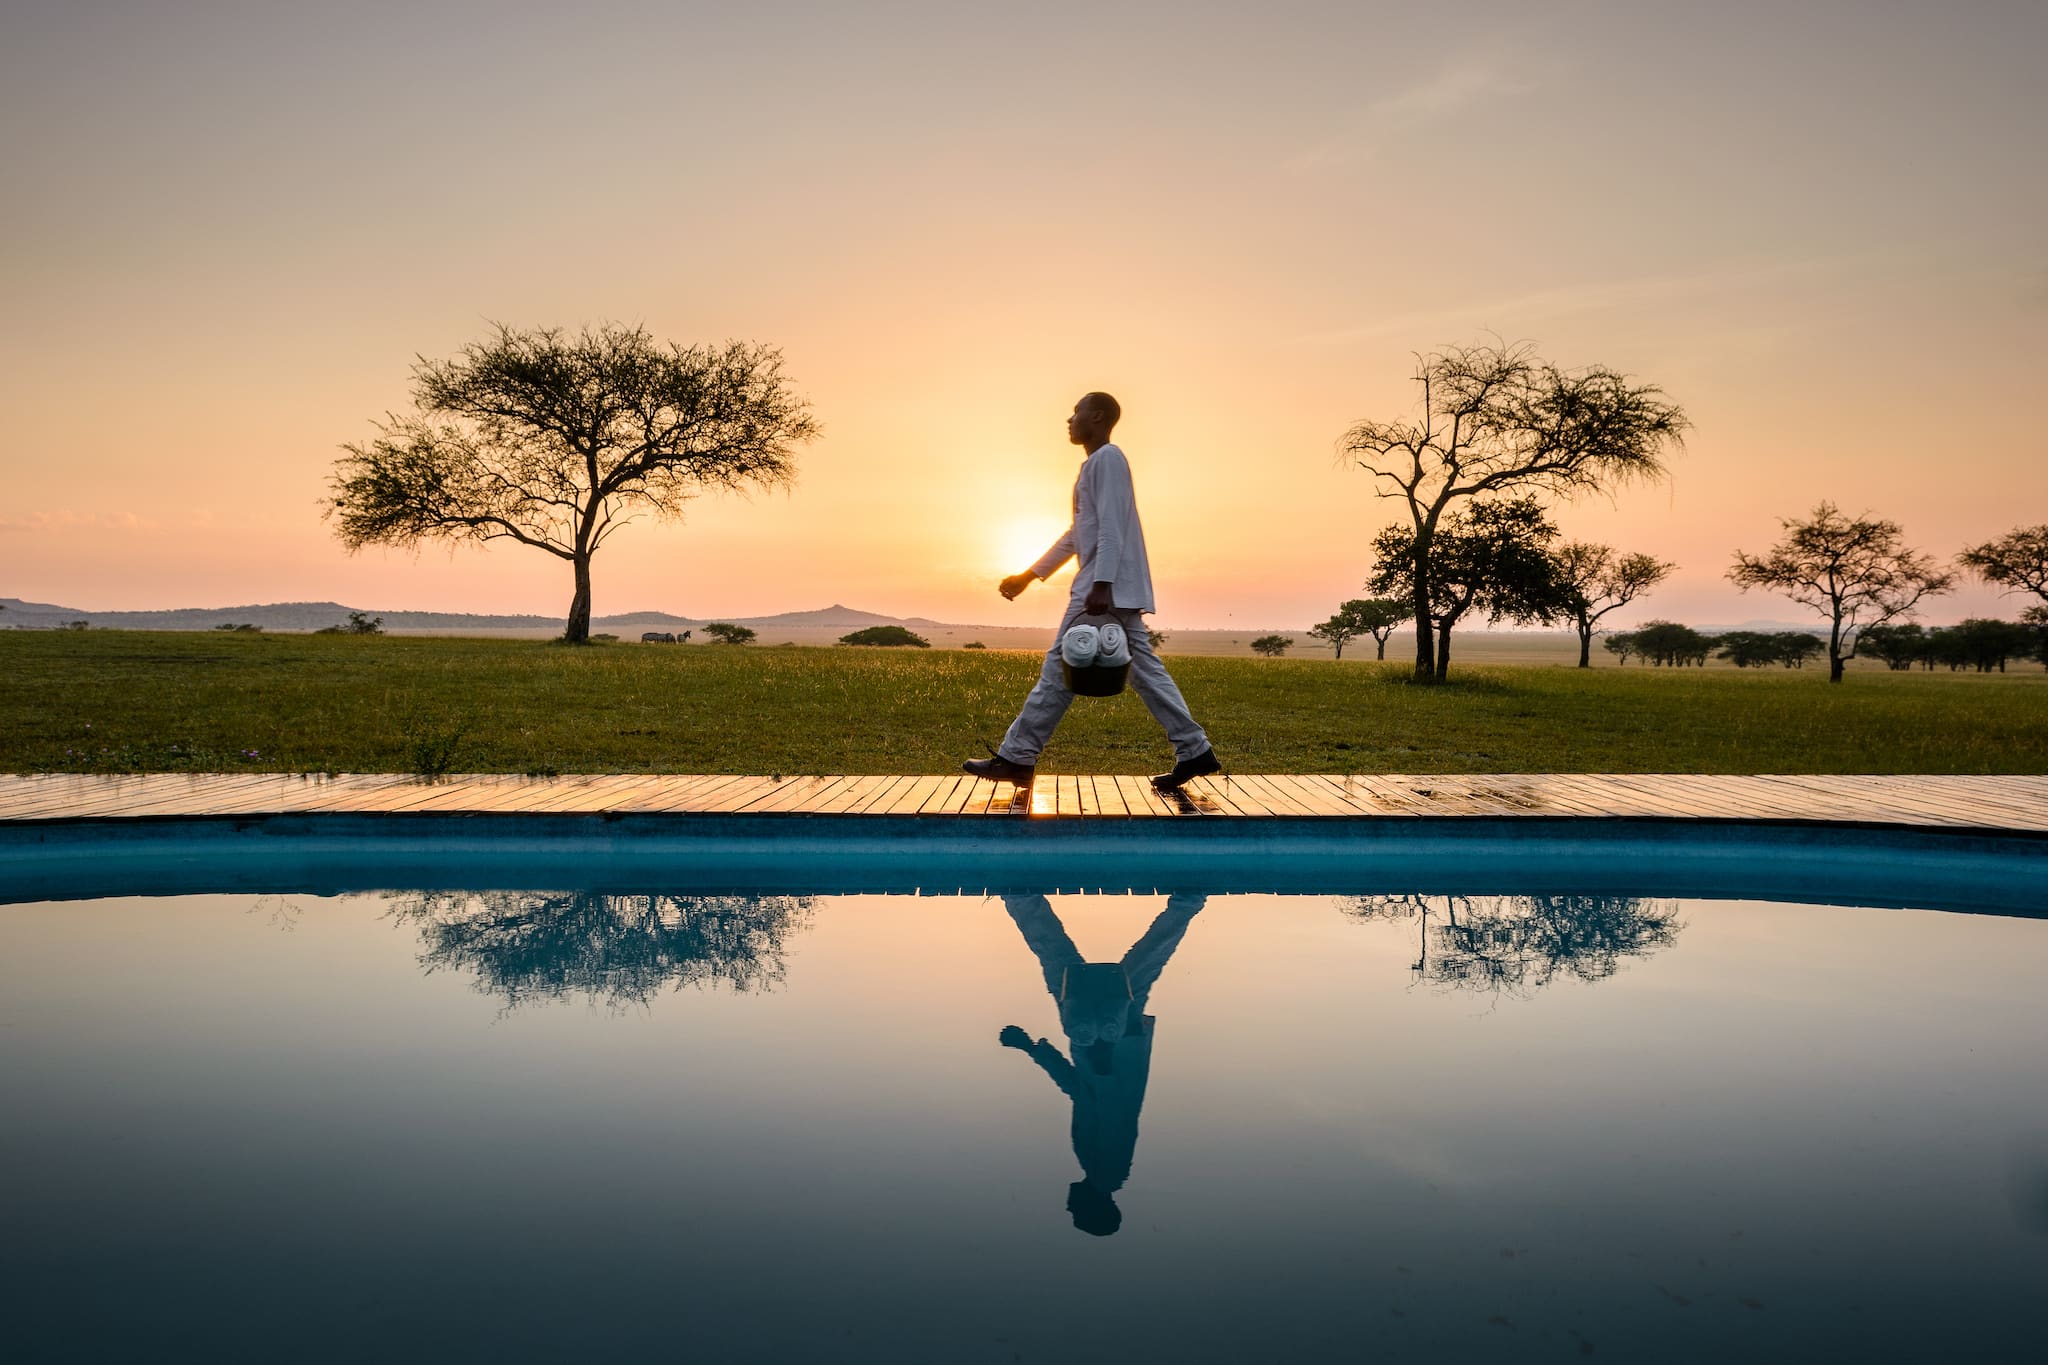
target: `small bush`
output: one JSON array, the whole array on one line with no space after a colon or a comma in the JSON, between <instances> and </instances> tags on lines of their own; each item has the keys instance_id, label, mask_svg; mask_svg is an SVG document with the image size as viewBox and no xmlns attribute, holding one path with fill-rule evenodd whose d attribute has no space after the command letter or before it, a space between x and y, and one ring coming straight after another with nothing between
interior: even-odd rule
<instances>
[{"instance_id":1,"label":"small bush","mask_svg":"<svg viewBox=\"0 0 2048 1365\"><path fill-rule=\"evenodd\" d=\"M961 648L972 650L983 650L988 647L982 642L977 640L965 643Z\"/></svg>"},{"instance_id":2,"label":"small bush","mask_svg":"<svg viewBox=\"0 0 2048 1365\"><path fill-rule=\"evenodd\" d=\"M930 648L929 641L902 626L894 625L876 625L853 632L839 638L838 644L862 646Z\"/></svg>"},{"instance_id":3,"label":"small bush","mask_svg":"<svg viewBox=\"0 0 2048 1365\"><path fill-rule=\"evenodd\" d=\"M437 781L455 771L469 728L468 718L463 716L438 716L412 710L404 715L400 728L403 748L409 771L426 782Z\"/></svg>"}]
</instances>

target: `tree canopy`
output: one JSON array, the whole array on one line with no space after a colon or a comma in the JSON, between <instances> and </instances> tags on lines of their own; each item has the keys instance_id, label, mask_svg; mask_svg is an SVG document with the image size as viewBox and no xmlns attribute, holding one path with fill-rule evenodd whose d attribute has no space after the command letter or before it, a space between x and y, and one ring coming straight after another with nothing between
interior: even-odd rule
<instances>
[{"instance_id":1,"label":"tree canopy","mask_svg":"<svg viewBox=\"0 0 2048 1365\"><path fill-rule=\"evenodd\" d=\"M1270 658L1283 656L1294 642L1289 635L1275 633L1262 636L1253 640L1250 647L1261 656Z\"/></svg>"},{"instance_id":2,"label":"tree canopy","mask_svg":"<svg viewBox=\"0 0 2048 1365\"><path fill-rule=\"evenodd\" d=\"M1963 567L1987 582L2004 588L2007 593L2032 593L2048 605L2048 524L2018 528L1997 539L1966 549L1958 558Z\"/></svg>"},{"instance_id":3,"label":"tree canopy","mask_svg":"<svg viewBox=\"0 0 2048 1365\"><path fill-rule=\"evenodd\" d=\"M1632 602L1665 579L1677 566L1643 553L1619 554L1609 545L1573 541L1558 547L1554 554L1558 576L1564 588L1567 609L1580 640L1579 668L1591 667L1591 641L1600 628L1599 622L1613 611Z\"/></svg>"},{"instance_id":4,"label":"tree canopy","mask_svg":"<svg viewBox=\"0 0 2048 1365\"><path fill-rule=\"evenodd\" d=\"M717 644L732 645L746 645L754 643L757 638L757 632L752 628L732 623L722 622L712 622L703 627L705 634L711 637Z\"/></svg>"},{"instance_id":5,"label":"tree canopy","mask_svg":"<svg viewBox=\"0 0 2048 1365\"><path fill-rule=\"evenodd\" d=\"M1924 598L1949 590L1955 575L1937 568L1932 558L1905 545L1899 524L1867 515L1849 518L1830 502L1821 502L1809 519L1783 518L1785 538L1760 557L1738 551L1728 577L1742 589L1761 588L1776 592L1825 616L1829 622L1830 682L1841 682L1846 661L1855 656L1861 631L1907 618Z\"/></svg>"},{"instance_id":6,"label":"tree canopy","mask_svg":"<svg viewBox=\"0 0 2048 1365\"><path fill-rule=\"evenodd\" d=\"M1690 422L1654 385L1642 384L1602 366L1569 371L1539 359L1527 344L1482 344L1417 355L1414 379L1419 391L1418 410L1408 419L1357 422L1340 440L1341 457L1372 474L1381 495L1402 498L1411 516L1409 596L1417 625L1416 677L1425 681L1436 678L1443 648L1432 648L1435 538L1446 511L1464 499L1515 499L1540 494L1568 497L1630 480L1662 477L1666 453L1679 445Z\"/></svg>"},{"instance_id":7,"label":"tree canopy","mask_svg":"<svg viewBox=\"0 0 2048 1365\"><path fill-rule=\"evenodd\" d=\"M838 643L843 645L864 646L930 648L930 641L900 625L875 625L852 632L839 638Z\"/></svg>"},{"instance_id":8,"label":"tree canopy","mask_svg":"<svg viewBox=\"0 0 2048 1365\"><path fill-rule=\"evenodd\" d=\"M326 509L346 547L508 539L568 561L575 584L563 638L580 644L589 638L591 558L613 533L641 515L677 518L688 500L706 491L785 487L795 478L794 451L819 432L808 405L785 381L779 351L747 342L692 346L658 343L644 328L609 324L572 335L560 330L501 327L451 360L418 359L413 371L413 411L378 423L371 440L346 445L332 477Z\"/></svg>"},{"instance_id":9,"label":"tree canopy","mask_svg":"<svg viewBox=\"0 0 2048 1365\"><path fill-rule=\"evenodd\" d=\"M1332 644L1337 659L1341 659L1344 646L1352 639L1368 635L1376 641L1378 659L1383 660L1386 642L1393 629L1412 616L1412 607L1401 597L1345 600L1331 618L1309 629L1306 633L1311 637Z\"/></svg>"},{"instance_id":10,"label":"tree canopy","mask_svg":"<svg viewBox=\"0 0 2048 1365\"><path fill-rule=\"evenodd\" d=\"M1424 609L1436 646L1432 677L1447 676L1452 628L1470 612L1481 612L1494 622L1541 623L1556 620L1568 609L1565 589L1548 548L1559 532L1533 496L1472 503L1449 514L1436 532ZM1376 564L1367 584L1369 590L1407 599L1422 571L1416 536L1404 527L1386 527L1374 540Z\"/></svg>"}]
</instances>

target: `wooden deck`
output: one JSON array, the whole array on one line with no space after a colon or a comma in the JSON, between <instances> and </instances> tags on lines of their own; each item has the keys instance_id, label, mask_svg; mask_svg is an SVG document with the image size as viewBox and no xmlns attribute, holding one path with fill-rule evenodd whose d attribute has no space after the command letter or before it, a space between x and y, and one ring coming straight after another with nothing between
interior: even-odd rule
<instances>
[{"instance_id":1,"label":"wooden deck","mask_svg":"<svg viewBox=\"0 0 2048 1365\"><path fill-rule=\"evenodd\" d=\"M1833 823L2048 833L2048 776L1346 775L1228 775L1192 781L1179 796L1161 796L1142 777L1047 775L1029 793L956 775L771 777L719 775L461 776L430 783L399 775L157 774L132 776L0 774L0 823L340 814L463 814L839 816L1066 819L1380 819L1465 818L1638 819Z\"/></svg>"}]
</instances>

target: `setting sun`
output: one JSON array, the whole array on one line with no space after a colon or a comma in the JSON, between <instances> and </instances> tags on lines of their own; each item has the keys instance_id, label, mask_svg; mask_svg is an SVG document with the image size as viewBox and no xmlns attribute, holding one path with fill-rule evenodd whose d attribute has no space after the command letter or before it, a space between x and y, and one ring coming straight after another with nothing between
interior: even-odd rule
<instances>
[{"instance_id":1,"label":"setting sun","mask_svg":"<svg viewBox=\"0 0 2048 1365\"><path fill-rule=\"evenodd\" d=\"M997 546L999 561L994 567L1006 574L1022 571L1035 563L1066 528L1066 522L1050 515L1012 518L1004 528Z\"/></svg>"}]
</instances>

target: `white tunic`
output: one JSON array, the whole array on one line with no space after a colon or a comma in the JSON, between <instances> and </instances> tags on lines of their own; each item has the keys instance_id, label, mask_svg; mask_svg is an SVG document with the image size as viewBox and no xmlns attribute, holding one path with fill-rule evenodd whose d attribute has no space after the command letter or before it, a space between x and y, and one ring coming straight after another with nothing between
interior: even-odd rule
<instances>
[{"instance_id":1,"label":"white tunic","mask_svg":"<svg viewBox=\"0 0 2048 1365\"><path fill-rule=\"evenodd\" d=\"M1113 604L1117 609L1150 612L1155 609L1147 554L1127 458L1116 444L1104 444L1084 460L1073 490L1073 523L1031 570L1040 580L1048 577L1072 557L1080 559L1072 592L1076 598L1083 597L1098 580L1111 582Z\"/></svg>"}]
</instances>

